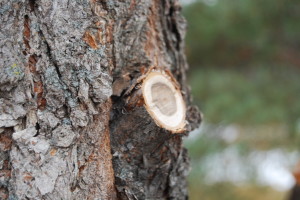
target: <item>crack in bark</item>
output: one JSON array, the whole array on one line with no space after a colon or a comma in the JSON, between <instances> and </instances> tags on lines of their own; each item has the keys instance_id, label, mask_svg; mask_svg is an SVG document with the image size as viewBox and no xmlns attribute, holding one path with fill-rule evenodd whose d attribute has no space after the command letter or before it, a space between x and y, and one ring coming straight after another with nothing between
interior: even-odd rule
<instances>
[{"instance_id":1,"label":"crack in bark","mask_svg":"<svg viewBox=\"0 0 300 200\"><path fill-rule=\"evenodd\" d=\"M136 101L132 98L129 106L125 100L139 89L134 87L127 96L125 92L141 74L154 64L171 70L179 77L185 61L181 57L182 49L180 37L182 27L178 25L176 8L169 10L170 6L176 6L174 1L163 1L171 5L164 9L161 1L116 1L112 0L104 1L97 0L85 1L56 1L46 0L42 1L30 0L16 3L6 0L9 10L3 17L11 20L3 23L5 28L16 27L11 33L14 39L13 44L20 44L15 47L4 47L12 52L6 54L9 59L3 59L10 64L16 57L20 58L20 63L26 63L24 80L15 78L13 87L8 89L11 103L19 112L8 113L17 119L10 122L14 128L16 139L10 154L14 157L10 159L14 168L10 185L10 198L29 199L53 199L57 198L68 199L116 199L115 186L120 199L184 199L186 193L184 177L186 173L188 162L182 149L182 136L170 136L170 133L156 126L143 108L143 101ZM91 49L81 41L85 31L91 31L98 49ZM116 84L120 78L117 95L111 97L113 106L110 101L112 79ZM115 176L111 164L112 157L111 150L114 154L114 163ZM144 44L151 40L147 49ZM35 100L32 105L27 99ZM22 135L29 138L16 138ZM153 21L149 25L148 17ZM110 129L112 141L109 140ZM16 103L12 100L16 95ZM42 98L48 98L46 103Z\"/></svg>"},{"instance_id":2,"label":"crack in bark","mask_svg":"<svg viewBox=\"0 0 300 200\"><path fill-rule=\"evenodd\" d=\"M40 133L39 132L41 128L38 122L37 122L35 126L37 133L32 137L36 137L39 136Z\"/></svg>"},{"instance_id":3,"label":"crack in bark","mask_svg":"<svg viewBox=\"0 0 300 200\"><path fill-rule=\"evenodd\" d=\"M5 128L0 134L0 153L1 157L0 172L0 178L1 176L0 185L0 199L8 199L9 193L8 187L9 181L11 177L11 172L10 155L9 153L11 149L13 141L12 138L13 128Z\"/></svg>"},{"instance_id":4,"label":"crack in bark","mask_svg":"<svg viewBox=\"0 0 300 200\"><path fill-rule=\"evenodd\" d=\"M33 76L32 80L33 84L33 93L36 94L37 98L37 108L41 110L44 110L46 106L46 100L43 96L43 84L41 80L41 76L38 74L36 70L37 56L36 54L31 54L30 52L31 48L29 43L30 43L31 32L30 27L30 19L28 15L24 15L24 26L23 37L23 41L25 45L25 49L24 53L25 55L29 55L28 60L28 65L29 71L32 75ZM31 12L33 12L32 7L34 7L34 2L30 1L29 5L31 8Z\"/></svg>"},{"instance_id":5,"label":"crack in bark","mask_svg":"<svg viewBox=\"0 0 300 200\"><path fill-rule=\"evenodd\" d=\"M51 52L51 49L49 44L45 38L44 40L43 40L45 45L46 45L47 50L46 54L47 53L49 57L49 59L52 63L55 68L57 74L60 79L61 79L62 76L60 71L59 68L59 67L53 56ZM42 37L43 38L44 38L44 35L42 31L40 31L40 33Z\"/></svg>"},{"instance_id":6,"label":"crack in bark","mask_svg":"<svg viewBox=\"0 0 300 200\"><path fill-rule=\"evenodd\" d=\"M31 13L32 12L34 12L36 4L36 0L29 0L29 5Z\"/></svg>"}]
</instances>

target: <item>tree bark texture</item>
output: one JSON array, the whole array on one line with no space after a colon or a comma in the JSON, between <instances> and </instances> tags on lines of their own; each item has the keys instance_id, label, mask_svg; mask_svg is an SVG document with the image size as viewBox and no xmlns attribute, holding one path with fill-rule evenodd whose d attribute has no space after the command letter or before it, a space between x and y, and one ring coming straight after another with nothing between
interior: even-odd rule
<instances>
[{"instance_id":1,"label":"tree bark texture","mask_svg":"<svg viewBox=\"0 0 300 200\"><path fill-rule=\"evenodd\" d=\"M185 84L187 66L184 54L185 21L180 14L180 7L177 1L169 0L140 1L110 0L105 1L95 0L2 0L0 4L0 179L0 199L20 200L27 199L152 199L187 199L187 191L185 178L189 170L187 152L182 146L182 137L200 123L200 116L196 108L191 105L189 90ZM178 82L187 105L187 129L185 133L173 134L156 125L141 103L129 101L135 94L140 83L139 78L152 67L168 71L173 75Z\"/></svg>"}]
</instances>

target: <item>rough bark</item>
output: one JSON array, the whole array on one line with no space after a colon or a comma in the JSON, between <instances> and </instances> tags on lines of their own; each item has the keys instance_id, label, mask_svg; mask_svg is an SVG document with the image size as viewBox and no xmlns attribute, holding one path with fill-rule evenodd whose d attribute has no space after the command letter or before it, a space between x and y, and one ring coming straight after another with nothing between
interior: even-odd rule
<instances>
[{"instance_id":1,"label":"rough bark","mask_svg":"<svg viewBox=\"0 0 300 200\"><path fill-rule=\"evenodd\" d=\"M114 1L80 0L76 1L58 0L5 0L0 3L0 177L0 199L185 199L187 195L185 177L189 169L186 151L182 146L182 134L173 134L155 125L142 106L138 106L131 111L127 109L125 100L135 92L129 88L137 87L139 77L152 66L170 71L179 83L186 102L188 111L187 116L188 123L187 132L196 126L200 119L197 109L191 106L189 92L185 83L185 72L187 67L183 51L183 41L185 30L185 23L180 14L180 7L177 1L168 0L158 1Z\"/></svg>"}]
</instances>

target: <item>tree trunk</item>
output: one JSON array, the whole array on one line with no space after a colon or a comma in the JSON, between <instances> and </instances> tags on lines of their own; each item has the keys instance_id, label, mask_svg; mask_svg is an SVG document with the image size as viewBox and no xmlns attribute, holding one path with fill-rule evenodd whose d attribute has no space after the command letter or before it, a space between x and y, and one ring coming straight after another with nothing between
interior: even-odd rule
<instances>
[{"instance_id":1,"label":"tree trunk","mask_svg":"<svg viewBox=\"0 0 300 200\"><path fill-rule=\"evenodd\" d=\"M186 79L185 74L187 67L183 50L183 40L185 32L185 22L180 14L180 7L177 1L169 0L157 1L121 1L109 0L105 1L27 0L17 1L5 0L0 3L0 123L0 199L22 200L27 199L181 199L187 199L186 177L189 167L186 150L182 146L182 136L197 126L200 121L200 116L196 108L190 105L189 91L185 83ZM139 101L133 101L149 73L159 70L182 95L186 106L186 120L184 128L172 130L158 124L146 108L143 95L138 96Z\"/></svg>"}]
</instances>

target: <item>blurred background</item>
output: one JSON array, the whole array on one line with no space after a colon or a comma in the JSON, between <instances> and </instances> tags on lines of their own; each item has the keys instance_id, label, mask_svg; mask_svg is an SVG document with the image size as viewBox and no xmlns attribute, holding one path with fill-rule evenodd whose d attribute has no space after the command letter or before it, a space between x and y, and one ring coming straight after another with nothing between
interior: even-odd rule
<instances>
[{"instance_id":1,"label":"blurred background","mask_svg":"<svg viewBox=\"0 0 300 200\"><path fill-rule=\"evenodd\" d=\"M183 13L188 23L188 30L186 40L186 52L190 66L189 79L195 104L197 104L204 115L204 120L200 128L191 133L185 142L191 157L192 170L189 176L190 200L287 200L291 189L296 183L291 171L300 160L300 152L298 147L300 143L300 82L299 78L300 66L300 1L284 0L182 0Z\"/></svg>"}]
</instances>

